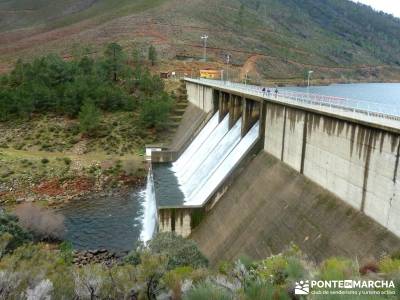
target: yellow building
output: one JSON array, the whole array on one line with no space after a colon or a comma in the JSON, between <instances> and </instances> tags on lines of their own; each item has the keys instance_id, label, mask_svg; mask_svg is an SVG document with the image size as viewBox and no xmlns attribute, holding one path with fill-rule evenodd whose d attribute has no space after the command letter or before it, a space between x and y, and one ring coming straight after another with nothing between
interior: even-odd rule
<instances>
[{"instance_id":1,"label":"yellow building","mask_svg":"<svg viewBox=\"0 0 400 300\"><path fill-rule=\"evenodd\" d=\"M201 78L214 79L220 79L221 77L221 72L220 70L206 69L204 70L200 70L200 76Z\"/></svg>"}]
</instances>

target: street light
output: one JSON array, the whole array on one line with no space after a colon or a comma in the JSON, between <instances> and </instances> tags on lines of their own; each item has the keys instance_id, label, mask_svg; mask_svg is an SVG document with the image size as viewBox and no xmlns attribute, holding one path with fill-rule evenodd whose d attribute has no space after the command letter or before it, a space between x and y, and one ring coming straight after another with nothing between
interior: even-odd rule
<instances>
[{"instance_id":1,"label":"street light","mask_svg":"<svg viewBox=\"0 0 400 300\"><path fill-rule=\"evenodd\" d=\"M315 72L311 70L310 70L308 72L308 83L307 87L309 88L310 84L310 79L311 75Z\"/></svg>"},{"instance_id":2,"label":"street light","mask_svg":"<svg viewBox=\"0 0 400 300\"><path fill-rule=\"evenodd\" d=\"M205 34L201 36L201 38L203 41L203 58L205 62L207 59L207 52L206 54L207 43L208 35Z\"/></svg>"},{"instance_id":3,"label":"street light","mask_svg":"<svg viewBox=\"0 0 400 300\"><path fill-rule=\"evenodd\" d=\"M226 80L229 81L229 65L231 57L231 54L226 54L226 59L227 69Z\"/></svg>"}]
</instances>

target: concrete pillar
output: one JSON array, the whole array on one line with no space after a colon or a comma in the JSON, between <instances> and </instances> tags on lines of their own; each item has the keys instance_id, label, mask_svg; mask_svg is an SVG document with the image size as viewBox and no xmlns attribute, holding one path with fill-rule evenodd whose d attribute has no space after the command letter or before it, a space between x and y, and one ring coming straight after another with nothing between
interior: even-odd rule
<instances>
[{"instance_id":1,"label":"concrete pillar","mask_svg":"<svg viewBox=\"0 0 400 300\"><path fill-rule=\"evenodd\" d=\"M259 136L261 140L262 145L264 145L265 139L265 130L267 130L266 127L266 122L267 106L265 101L262 101L260 104L260 112L259 119L260 125L259 132Z\"/></svg>"},{"instance_id":2,"label":"concrete pillar","mask_svg":"<svg viewBox=\"0 0 400 300\"><path fill-rule=\"evenodd\" d=\"M230 130L233 126L235 122L235 100L236 96L231 94L229 96L229 128Z\"/></svg>"},{"instance_id":3,"label":"concrete pillar","mask_svg":"<svg viewBox=\"0 0 400 300\"><path fill-rule=\"evenodd\" d=\"M238 121L242 114L242 104L241 97L237 96L234 97L233 106L234 106L233 111L233 124L234 124Z\"/></svg>"},{"instance_id":4,"label":"concrete pillar","mask_svg":"<svg viewBox=\"0 0 400 300\"><path fill-rule=\"evenodd\" d=\"M229 97L230 95L223 92L220 92L219 103L219 122L221 122L229 111Z\"/></svg>"},{"instance_id":5,"label":"concrete pillar","mask_svg":"<svg viewBox=\"0 0 400 300\"><path fill-rule=\"evenodd\" d=\"M213 113L216 113L219 109L219 105L220 91L214 89L213 92Z\"/></svg>"},{"instance_id":6,"label":"concrete pillar","mask_svg":"<svg viewBox=\"0 0 400 300\"><path fill-rule=\"evenodd\" d=\"M260 118L262 106L263 105L259 102L254 100L243 98L242 122L242 137L245 136L248 131Z\"/></svg>"},{"instance_id":7,"label":"concrete pillar","mask_svg":"<svg viewBox=\"0 0 400 300\"><path fill-rule=\"evenodd\" d=\"M252 111L252 105L253 107L252 101L243 97L242 100L243 105L242 118L242 125L241 136L244 137L250 128L251 119Z\"/></svg>"}]
</instances>

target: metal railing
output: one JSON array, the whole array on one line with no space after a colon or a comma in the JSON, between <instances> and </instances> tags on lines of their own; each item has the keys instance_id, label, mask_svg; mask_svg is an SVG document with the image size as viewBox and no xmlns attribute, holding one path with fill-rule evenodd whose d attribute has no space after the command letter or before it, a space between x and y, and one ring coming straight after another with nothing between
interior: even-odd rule
<instances>
[{"instance_id":1,"label":"metal railing","mask_svg":"<svg viewBox=\"0 0 400 300\"><path fill-rule=\"evenodd\" d=\"M299 104L331 111L334 113L341 111L354 114L354 116L361 114L368 117L379 118L390 120L400 121L400 108L398 107L385 104L347 98L309 93L296 92L283 89L278 89L278 93L274 93L276 88L266 87L264 92L262 86L249 85L232 82L200 78L198 79L192 79L208 85L236 90L240 92L249 94L264 98L279 101L286 103Z\"/></svg>"}]
</instances>

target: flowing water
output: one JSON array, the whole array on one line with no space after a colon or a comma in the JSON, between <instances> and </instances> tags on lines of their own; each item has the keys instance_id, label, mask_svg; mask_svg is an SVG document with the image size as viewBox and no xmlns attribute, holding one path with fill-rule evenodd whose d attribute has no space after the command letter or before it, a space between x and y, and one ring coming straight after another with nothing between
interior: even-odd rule
<instances>
[{"instance_id":1,"label":"flowing water","mask_svg":"<svg viewBox=\"0 0 400 300\"><path fill-rule=\"evenodd\" d=\"M190 144L188 147L175 163L173 163L172 170L176 172L177 172L185 166L192 158L196 153L197 150L204 142L214 130L217 126L219 122L219 118L218 114L215 114Z\"/></svg>"},{"instance_id":2,"label":"flowing water","mask_svg":"<svg viewBox=\"0 0 400 300\"><path fill-rule=\"evenodd\" d=\"M143 211L143 215L141 219L142 223L142 230L140 235L140 239L144 242L151 240L154 234L156 228L157 222L157 208L156 201L154 184L153 175L152 169L150 164L150 167L147 178L146 190L142 193L145 200L142 205Z\"/></svg>"},{"instance_id":3,"label":"flowing water","mask_svg":"<svg viewBox=\"0 0 400 300\"><path fill-rule=\"evenodd\" d=\"M75 249L100 249L102 248L118 252L127 251L131 250L140 237L142 231L143 225L142 221L143 209L142 203L145 203L145 193L141 190L137 191L133 190L123 194L100 196L94 196L69 202L57 211L65 216L65 220L66 234L65 239L71 241Z\"/></svg>"},{"instance_id":4,"label":"flowing water","mask_svg":"<svg viewBox=\"0 0 400 300\"><path fill-rule=\"evenodd\" d=\"M157 199L160 206L191 205L202 205L211 195L244 156L258 138L259 126L257 122L245 137L241 138L241 129L242 121L240 118L233 127L229 130L229 114L218 124L214 124L217 122L219 113L217 112L192 143L176 162L171 165L161 165L156 167L154 173Z\"/></svg>"},{"instance_id":5,"label":"flowing water","mask_svg":"<svg viewBox=\"0 0 400 300\"><path fill-rule=\"evenodd\" d=\"M257 140L259 132L259 122L257 122L244 137L240 141L237 145L229 154L219 165L218 167L203 185L199 186L198 190L194 192L192 197L188 199L185 203L187 205L200 205L210 197L213 192L224 179L228 175L244 156L247 152Z\"/></svg>"},{"instance_id":6,"label":"flowing water","mask_svg":"<svg viewBox=\"0 0 400 300\"><path fill-rule=\"evenodd\" d=\"M151 167L147 177L146 188L128 191L126 193L101 196L93 196L83 199L72 201L58 210L65 218L65 222L66 232L65 239L71 241L75 249L106 249L118 252L124 252L133 249L138 240L147 241L151 239L156 228L157 216L157 210L153 178Z\"/></svg>"}]
</instances>

